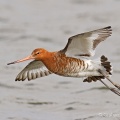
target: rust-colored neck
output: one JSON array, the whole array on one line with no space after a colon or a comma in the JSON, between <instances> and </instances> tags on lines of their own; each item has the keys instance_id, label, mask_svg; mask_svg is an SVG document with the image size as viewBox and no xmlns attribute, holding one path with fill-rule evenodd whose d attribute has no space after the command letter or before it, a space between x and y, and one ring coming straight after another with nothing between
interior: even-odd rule
<instances>
[{"instance_id":1,"label":"rust-colored neck","mask_svg":"<svg viewBox=\"0 0 120 120\"><path fill-rule=\"evenodd\" d=\"M54 68L54 64L53 63L57 62L55 61L55 57L57 53L55 52L48 52L48 51L45 53L44 54L41 58L41 60L50 71L52 67L53 68Z\"/></svg>"},{"instance_id":2,"label":"rust-colored neck","mask_svg":"<svg viewBox=\"0 0 120 120\"><path fill-rule=\"evenodd\" d=\"M45 56L41 60L50 71L56 73L58 71L58 65L60 68L61 66L59 66L59 65L61 65L63 62L61 62L61 60L64 61L64 59L63 58L66 56L65 55L58 52L46 52L46 54L44 54ZM63 59L63 60L62 60Z\"/></svg>"}]
</instances>

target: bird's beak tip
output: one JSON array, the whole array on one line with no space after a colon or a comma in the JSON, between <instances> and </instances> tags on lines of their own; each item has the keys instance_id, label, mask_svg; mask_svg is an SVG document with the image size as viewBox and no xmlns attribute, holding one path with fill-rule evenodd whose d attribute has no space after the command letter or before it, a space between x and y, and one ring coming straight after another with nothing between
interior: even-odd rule
<instances>
[{"instance_id":1,"label":"bird's beak tip","mask_svg":"<svg viewBox=\"0 0 120 120\"><path fill-rule=\"evenodd\" d=\"M9 65L21 62L32 59L35 59L31 56L29 56L27 57L13 62L8 63L7 65Z\"/></svg>"},{"instance_id":2,"label":"bird's beak tip","mask_svg":"<svg viewBox=\"0 0 120 120\"><path fill-rule=\"evenodd\" d=\"M12 63L7 63L7 65L14 64L16 62L10 62Z\"/></svg>"}]
</instances>

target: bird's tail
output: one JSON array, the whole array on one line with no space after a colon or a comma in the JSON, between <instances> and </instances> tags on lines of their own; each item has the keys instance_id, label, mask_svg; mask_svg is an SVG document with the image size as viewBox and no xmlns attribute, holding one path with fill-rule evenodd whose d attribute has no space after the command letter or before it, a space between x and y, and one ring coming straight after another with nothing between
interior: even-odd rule
<instances>
[{"instance_id":1,"label":"bird's tail","mask_svg":"<svg viewBox=\"0 0 120 120\"><path fill-rule=\"evenodd\" d=\"M102 55L100 60L101 64L102 67L103 65L104 71L108 77L111 75L112 75L112 67L109 61L108 62L108 58L103 55ZM106 77L104 76L90 76L92 77L87 77L86 80L85 78L83 82L93 82L91 81L97 82L95 81L103 79Z\"/></svg>"},{"instance_id":2,"label":"bird's tail","mask_svg":"<svg viewBox=\"0 0 120 120\"><path fill-rule=\"evenodd\" d=\"M112 73L112 65L111 67L109 60L108 62L108 58L103 55L101 57L101 64L106 70L109 75L112 75L111 71Z\"/></svg>"}]
</instances>

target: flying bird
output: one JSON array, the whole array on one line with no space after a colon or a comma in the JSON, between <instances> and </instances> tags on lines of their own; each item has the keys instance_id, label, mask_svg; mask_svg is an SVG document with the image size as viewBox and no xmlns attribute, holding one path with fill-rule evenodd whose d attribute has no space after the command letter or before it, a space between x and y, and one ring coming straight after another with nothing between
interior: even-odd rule
<instances>
[{"instance_id":1,"label":"flying bird","mask_svg":"<svg viewBox=\"0 0 120 120\"><path fill-rule=\"evenodd\" d=\"M27 80L25 79L32 80L41 77L47 76L53 73L61 76L70 77L74 77L81 78L79 77L84 77L86 78L82 81L85 82L100 81L109 89L116 94L120 96L120 85L119 85L115 83L109 78L112 74L112 67L109 61L108 62L108 58L103 55L101 56L100 60L96 60L88 59L89 57L94 56L95 52L95 48L97 47L100 42L104 41L107 37L111 36L112 32L111 26L83 33L70 37L66 45L62 50L53 52L50 52L42 48L38 48L34 50L33 51L30 56L24 58L7 64L8 65L17 63L22 62L28 60L34 60L28 64L17 76L15 80L16 81L22 81ZM111 82L115 87L113 88L107 85L102 79L106 79L105 78Z\"/></svg>"}]
</instances>

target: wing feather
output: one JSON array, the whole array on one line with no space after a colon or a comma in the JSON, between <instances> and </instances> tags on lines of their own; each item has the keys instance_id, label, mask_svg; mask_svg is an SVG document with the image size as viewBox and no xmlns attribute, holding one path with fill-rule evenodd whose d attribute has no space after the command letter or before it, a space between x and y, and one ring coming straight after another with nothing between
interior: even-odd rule
<instances>
[{"instance_id":1,"label":"wing feather","mask_svg":"<svg viewBox=\"0 0 120 120\"><path fill-rule=\"evenodd\" d=\"M37 78L46 76L52 73L53 72L49 71L41 61L33 60L35 61L30 62L17 76L15 80L16 81L24 81L25 79L32 80Z\"/></svg>"},{"instance_id":2,"label":"wing feather","mask_svg":"<svg viewBox=\"0 0 120 120\"><path fill-rule=\"evenodd\" d=\"M91 57L89 56L94 56L95 52L95 49L99 43L103 41L112 34L112 31L111 26L106 27L101 29L99 29L92 31L88 32L79 34L71 37L68 40L68 42L64 49L58 52L61 52L67 55L68 56L86 56Z\"/></svg>"}]
</instances>

